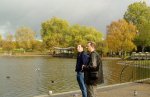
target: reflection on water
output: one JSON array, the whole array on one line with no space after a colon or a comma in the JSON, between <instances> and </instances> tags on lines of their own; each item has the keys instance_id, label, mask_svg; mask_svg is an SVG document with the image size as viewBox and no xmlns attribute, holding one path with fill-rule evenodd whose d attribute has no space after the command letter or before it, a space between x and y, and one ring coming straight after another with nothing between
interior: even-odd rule
<instances>
[{"instance_id":1,"label":"reflection on water","mask_svg":"<svg viewBox=\"0 0 150 97\"><path fill-rule=\"evenodd\" d=\"M74 72L76 60L74 59L70 59L45 57L0 57L0 97L31 97L35 95L47 94L49 90L51 90L55 93L69 91L71 91L79 89L76 79L75 74L76 76L75 70ZM106 85L120 83L120 73L123 66L118 64L115 64L119 61L117 60L104 60L103 63L105 65L103 65L105 81L104 85ZM126 74L130 75L130 71Z\"/></svg>"},{"instance_id":2,"label":"reflection on water","mask_svg":"<svg viewBox=\"0 0 150 97\"><path fill-rule=\"evenodd\" d=\"M120 60L104 60L103 63L104 75L105 79L105 83L103 83L107 85L111 84L115 84L120 82L120 72L122 68L122 66L116 63Z\"/></svg>"}]
</instances>

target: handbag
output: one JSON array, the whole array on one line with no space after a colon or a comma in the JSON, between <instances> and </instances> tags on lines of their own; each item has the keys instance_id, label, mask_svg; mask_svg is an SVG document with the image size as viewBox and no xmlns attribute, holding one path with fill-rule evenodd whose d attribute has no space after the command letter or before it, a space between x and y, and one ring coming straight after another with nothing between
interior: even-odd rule
<instances>
[{"instance_id":1,"label":"handbag","mask_svg":"<svg viewBox=\"0 0 150 97\"><path fill-rule=\"evenodd\" d=\"M89 75L90 79L94 80L98 79L98 71L93 71L95 72L90 72Z\"/></svg>"}]
</instances>

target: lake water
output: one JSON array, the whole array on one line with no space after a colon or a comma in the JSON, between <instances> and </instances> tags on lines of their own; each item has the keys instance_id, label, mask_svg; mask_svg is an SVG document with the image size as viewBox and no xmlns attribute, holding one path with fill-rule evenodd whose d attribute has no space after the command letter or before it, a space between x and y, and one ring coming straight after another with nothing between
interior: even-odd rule
<instances>
[{"instance_id":1,"label":"lake water","mask_svg":"<svg viewBox=\"0 0 150 97\"><path fill-rule=\"evenodd\" d=\"M4 57L5 56L1 57L0 58L0 97L34 97L32 96L38 95L47 94L49 90L52 90L54 94L55 93L78 90L79 88L77 84L76 78L76 74L74 70L75 68L76 59L55 58L49 57L8 57L10 56ZM116 63L120 60L103 60L103 66L105 81L104 85L108 85L113 84L120 83L120 73L123 67L122 65ZM127 75L131 75L129 71ZM146 69L141 70L145 72Z\"/></svg>"}]
</instances>

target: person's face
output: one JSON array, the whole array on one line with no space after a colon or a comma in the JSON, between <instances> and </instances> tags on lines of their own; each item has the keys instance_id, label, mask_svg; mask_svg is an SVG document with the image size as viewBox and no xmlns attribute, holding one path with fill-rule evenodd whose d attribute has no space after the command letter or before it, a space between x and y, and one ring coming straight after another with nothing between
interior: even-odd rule
<instances>
[{"instance_id":1,"label":"person's face","mask_svg":"<svg viewBox=\"0 0 150 97\"><path fill-rule=\"evenodd\" d=\"M78 44L77 49L78 52L82 52L83 50L83 48L80 44L79 46Z\"/></svg>"},{"instance_id":2,"label":"person's face","mask_svg":"<svg viewBox=\"0 0 150 97\"><path fill-rule=\"evenodd\" d=\"M91 46L89 42L87 45L88 52L89 50L91 52L92 47Z\"/></svg>"}]
</instances>

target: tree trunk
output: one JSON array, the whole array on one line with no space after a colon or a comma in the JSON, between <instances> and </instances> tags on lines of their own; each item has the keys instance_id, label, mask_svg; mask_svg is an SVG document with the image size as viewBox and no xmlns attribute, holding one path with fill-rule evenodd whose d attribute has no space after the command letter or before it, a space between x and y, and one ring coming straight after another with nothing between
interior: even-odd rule
<instances>
[{"instance_id":1,"label":"tree trunk","mask_svg":"<svg viewBox=\"0 0 150 97\"><path fill-rule=\"evenodd\" d=\"M145 46L142 46L142 52L144 52L145 48Z\"/></svg>"},{"instance_id":2,"label":"tree trunk","mask_svg":"<svg viewBox=\"0 0 150 97\"><path fill-rule=\"evenodd\" d=\"M121 52L121 58L124 59L124 53L122 49Z\"/></svg>"}]
</instances>

